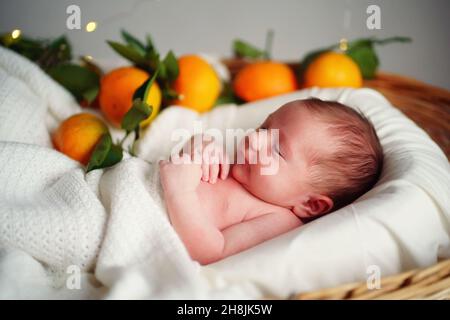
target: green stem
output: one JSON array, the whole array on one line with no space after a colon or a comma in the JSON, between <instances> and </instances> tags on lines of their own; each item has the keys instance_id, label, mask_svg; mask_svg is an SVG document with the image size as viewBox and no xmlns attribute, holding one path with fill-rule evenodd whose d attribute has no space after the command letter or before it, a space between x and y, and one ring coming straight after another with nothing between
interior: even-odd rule
<instances>
[{"instance_id":1,"label":"green stem","mask_svg":"<svg viewBox=\"0 0 450 320\"><path fill-rule=\"evenodd\" d=\"M274 35L274 31L271 29L267 32L266 36L265 45L265 58L269 60L271 59L272 47Z\"/></svg>"},{"instance_id":2,"label":"green stem","mask_svg":"<svg viewBox=\"0 0 450 320\"><path fill-rule=\"evenodd\" d=\"M130 155L134 157L136 157L135 150L135 148L136 140L134 140L129 150Z\"/></svg>"},{"instance_id":3,"label":"green stem","mask_svg":"<svg viewBox=\"0 0 450 320\"><path fill-rule=\"evenodd\" d=\"M130 133L128 130L125 135L122 139L119 144L120 147L123 147L123 144L126 139Z\"/></svg>"}]
</instances>

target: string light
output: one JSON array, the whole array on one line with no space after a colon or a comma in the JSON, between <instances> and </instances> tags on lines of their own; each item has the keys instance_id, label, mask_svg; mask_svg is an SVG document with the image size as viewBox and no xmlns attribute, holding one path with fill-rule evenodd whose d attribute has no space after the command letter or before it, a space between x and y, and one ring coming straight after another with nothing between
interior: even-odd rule
<instances>
[{"instance_id":1,"label":"string light","mask_svg":"<svg viewBox=\"0 0 450 320\"><path fill-rule=\"evenodd\" d=\"M86 24L86 30L87 32L91 32L95 31L97 27L97 23L94 21L92 21Z\"/></svg>"},{"instance_id":2,"label":"string light","mask_svg":"<svg viewBox=\"0 0 450 320\"><path fill-rule=\"evenodd\" d=\"M340 38L339 45L339 49L344 52L348 49L348 40L346 38L342 38L341 40Z\"/></svg>"},{"instance_id":3,"label":"string light","mask_svg":"<svg viewBox=\"0 0 450 320\"><path fill-rule=\"evenodd\" d=\"M12 31L11 34L12 39L16 39L20 37L21 33L21 30L17 29L16 29Z\"/></svg>"}]
</instances>

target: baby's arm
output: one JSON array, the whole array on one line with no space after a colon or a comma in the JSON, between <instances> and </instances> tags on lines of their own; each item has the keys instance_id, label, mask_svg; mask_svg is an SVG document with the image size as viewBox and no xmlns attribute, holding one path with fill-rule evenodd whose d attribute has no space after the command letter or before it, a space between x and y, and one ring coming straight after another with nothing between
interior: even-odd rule
<instances>
[{"instance_id":1,"label":"baby's arm","mask_svg":"<svg viewBox=\"0 0 450 320\"><path fill-rule=\"evenodd\" d=\"M280 209L279 212L268 213L246 221L231 226L221 231L224 237L224 247L220 258L224 258L252 247L258 244L294 229L302 225L302 223L299 218L288 209Z\"/></svg>"},{"instance_id":2,"label":"baby's arm","mask_svg":"<svg viewBox=\"0 0 450 320\"><path fill-rule=\"evenodd\" d=\"M218 259L222 252L224 245L224 239L223 235L212 222L208 220L208 216L202 211L204 210L196 191L197 187L200 182L202 175L201 165L192 163L189 156L185 155L184 158L185 163L179 163L175 164L170 161L160 161L160 167L161 181L164 191L165 202L167 207L171 223L183 242L191 257L202 264L206 264Z\"/></svg>"}]
</instances>

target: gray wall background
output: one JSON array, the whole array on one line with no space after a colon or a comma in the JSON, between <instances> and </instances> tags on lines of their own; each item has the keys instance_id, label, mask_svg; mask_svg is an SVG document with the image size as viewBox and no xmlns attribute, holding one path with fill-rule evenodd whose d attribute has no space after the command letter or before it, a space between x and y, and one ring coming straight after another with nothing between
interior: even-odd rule
<instances>
[{"instance_id":1,"label":"gray wall background","mask_svg":"<svg viewBox=\"0 0 450 320\"><path fill-rule=\"evenodd\" d=\"M262 47L267 29L272 28L275 32L273 55L275 59L296 60L308 51L337 42L341 37L353 38L363 36L385 37L399 35L413 37L413 44L393 44L377 49L381 62L381 70L403 74L450 90L450 35L450 1L446 0L326 0L141 0L119 1L98 0L94 1L68 0L0 0L0 32L20 28L27 35L39 37L55 37L64 33L69 36L76 54L88 54L107 63L117 63L118 57L105 43L106 39L119 40L119 30L123 28L142 38L146 32L150 33L162 54L172 48L177 54L204 52L227 56L231 55L231 43L237 36ZM83 30L67 30L66 25L66 7L71 4L80 5L82 26L91 20L98 21L96 32L88 33ZM366 26L366 7L372 3L381 7L381 30L368 30Z\"/></svg>"}]
</instances>

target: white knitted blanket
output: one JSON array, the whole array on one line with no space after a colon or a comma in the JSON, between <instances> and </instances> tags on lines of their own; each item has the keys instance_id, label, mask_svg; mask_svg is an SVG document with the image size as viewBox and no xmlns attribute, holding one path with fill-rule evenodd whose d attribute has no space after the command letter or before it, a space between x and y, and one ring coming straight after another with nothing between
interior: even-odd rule
<instances>
[{"instance_id":1,"label":"white knitted blanket","mask_svg":"<svg viewBox=\"0 0 450 320\"><path fill-rule=\"evenodd\" d=\"M49 134L59 122L71 115L82 111L79 106L67 92L28 60L10 51L0 47L0 258L19 259L31 264L36 272L51 273L52 287L64 286L69 270L94 271L96 279L109 288L108 293L113 298L117 281L123 274L133 268L145 270L145 293L134 287L136 295L156 298L193 296L193 288L198 265L190 259L182 243L169 222L161 195L157 167L141 159L128 157L115 167L105 170L95 170L86 175L81 165L56 151L52 147ZM5 289L14 287L13 275L1 276L4 271L0 266L0 297L42 297L43 292L26 294L26 288ZM53 291L47 297L62 297ZM87 284L94 287L99 285L91 281ZM46 277L34 276L41 281ZM38 262L43 263L36 270ZM29 272L25 269L17 272Z\"/></svg>"}]
</instances>

